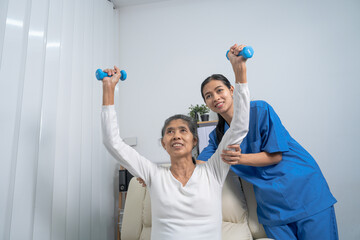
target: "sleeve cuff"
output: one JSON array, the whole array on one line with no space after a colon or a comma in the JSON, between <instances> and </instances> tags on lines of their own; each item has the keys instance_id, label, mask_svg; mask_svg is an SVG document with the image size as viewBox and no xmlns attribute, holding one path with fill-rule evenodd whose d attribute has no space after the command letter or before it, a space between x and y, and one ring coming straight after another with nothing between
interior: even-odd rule
<instances>
[{"instance_id":1,"label":"sleeve cuff","mask_svg":"<svg viewBox=\"0 0 360 240\"><path fill-rule=\"evenodd\" d=\"M235 88L236 90L241 92L242 90L247 89L248 89L248 83L235 83Z\"/></svg>"},{"instance_id":2,"label":"sleeve cuff","mask_svg":"<svg viewBox=\"0 0 360 240\"><path fill-rule=\"evenodd\" d=\"M102 111L115 111L115 105L102 105Z\"/></svg>"}]
</instances>

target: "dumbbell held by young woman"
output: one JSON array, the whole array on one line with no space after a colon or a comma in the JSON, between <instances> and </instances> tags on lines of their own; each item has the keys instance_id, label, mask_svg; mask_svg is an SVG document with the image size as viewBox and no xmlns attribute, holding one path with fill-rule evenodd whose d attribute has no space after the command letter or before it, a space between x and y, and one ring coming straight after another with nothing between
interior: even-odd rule
<instances>
[{"instance_id":1,"label":"dumbbell held by young woman","mask_svg":"<svg viewBox=\"0 0 360 240\"><path fill-rule=\"evenodd\" d=\"M241 50L237 56L241 56L240 55L244 57L245 59L252 58L254 53L254 51L252 47L251 46L247 46L243 48L242 51ZM228 55L230 51L229 49L226 53L226 57L229 61Z\"/></svg>"},{"instance_id":2,"label":"dumbbell held by young woman","mask_svg":"<svg viewBox=\"0 0 360 240\"><path fill-rule=\"evenodd\" d=\"M99 80L103 80L104 77L110 77L112 76L108 75L109 74L105 72L101 69L97 69L95 74L97 79ZM121 80L123 81L126 80L127 76L127 74L125 70L121 70L120 73L121 74L120 79Z\"/></svg>"}]
</instances>

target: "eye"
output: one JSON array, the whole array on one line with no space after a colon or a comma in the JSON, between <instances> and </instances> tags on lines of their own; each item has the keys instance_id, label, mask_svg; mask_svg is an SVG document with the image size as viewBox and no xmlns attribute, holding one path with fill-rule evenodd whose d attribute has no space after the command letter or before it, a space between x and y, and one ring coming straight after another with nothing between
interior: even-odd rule
<instances>
[{"instance_id":1,"label":"eye","mask_svg":"<svg viewBox=\"0 0 360 240\"><path fill-rule=\"evenodd\" d=\"M183 132L187 132L187 129L182 129L179 131Z\"/></svg>"},{"instance_id":2,"label":"eye","mask_svg":"<svg viewBox=\"0 0 360 240\"><path fill-rule=\"evenodd\" d=\"M217 92L220 93L224 90L222 89L218 89Z\"/></svg>"},{"instance_id":3,"label":"eye","mask_svg":"<svg viewBox=\"0 0 360 240\"><path fill-rule=\"evenodd\" d=\"M212 96L209 94L205 96L205 99L208 99Z\"/></svg>"},{"instance_id":4,"label":"eye","mask_svg":"<svg viewBox=\"0 0 360 240\"><path fill-rule=\"evenodd\" d=\"M175 131L171 129L169 129L169 131L168 129L166 133L169 134L171 134Z\"/></svg>"}]
</instances>

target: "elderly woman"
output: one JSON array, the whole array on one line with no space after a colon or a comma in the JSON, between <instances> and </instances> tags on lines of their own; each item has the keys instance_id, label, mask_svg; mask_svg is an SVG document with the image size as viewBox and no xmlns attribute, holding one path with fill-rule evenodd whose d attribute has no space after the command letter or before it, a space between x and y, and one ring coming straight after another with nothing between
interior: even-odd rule
<instances>
[{"instance_id":1,"label":"elderly woman","mask_svg":"<svg viewBox=\"0 0 360 240\"><path fill-rule=\"evenodd\" d=\"M120 72L118 68L103 70L111 76L103 79L103 97L102 120L103 141L105 146L115 159L135 176L140 177L145 181L151 197L152 221L152 229L151 238L156 240L211 239L221 240L221 230L222 216L221 199L222 187L230 167L238 162L221 157L224 149L233 147L233 145L239 145L247 134L249 122L249 93L246 76L246 68L243 67L246 60L234 54L229 58L235 73L236 82L234 93L234 116L229 129L224 135L215 154L204 164L196 165L192 155L192 150L198 143L196 124L189 117L182 115L176 115L167 119L162 130L161 144L170 156L171 166L167 167L157 165L142 156L132 148L124 143L120 136L114 104L114 89L120 78Z\"/></svg>"}]
</instances>

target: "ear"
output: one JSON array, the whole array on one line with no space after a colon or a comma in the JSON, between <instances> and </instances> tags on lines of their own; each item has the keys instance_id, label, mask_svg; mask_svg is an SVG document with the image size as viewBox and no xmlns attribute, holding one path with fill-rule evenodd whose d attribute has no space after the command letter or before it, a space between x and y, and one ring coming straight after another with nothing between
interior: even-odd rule
<instances>
[{"instance_id":1,"label":"ear","mask_svg":"<svg viewBox=\"0 0 360 240\"><path fill-rule=\"evenodd\" d=\"M233 96L234 88L235 87L231 85L230 90L231 96Z\"/></svg>"},{"instance_id":2,"label":"ear","mask_svg":"<svg viewBox=\"0 0 360 240\"><path fill-rule=\"evenodd\" d=\"M165 142L164 144L163 139L161 139L161 143L164 149L166 150L165 146Z\"/></svg>"},{"instance_id":3,"label":"ear","mask_svg":"<svg viewBox=\"0 0 360 240\"><path fill-rule=\"evenodd\" d=\"M198 141L198 139L194 137L193 140L193 148L197 145Z\"/></svg>"}]
</instances>

